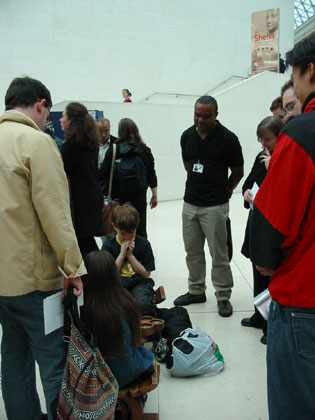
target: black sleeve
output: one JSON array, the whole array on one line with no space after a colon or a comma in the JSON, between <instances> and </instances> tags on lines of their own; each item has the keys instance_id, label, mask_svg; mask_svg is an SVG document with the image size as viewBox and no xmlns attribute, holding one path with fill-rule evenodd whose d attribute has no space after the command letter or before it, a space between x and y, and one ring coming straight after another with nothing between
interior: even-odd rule
<instances>
[{"instance_id":1,"label":"black sleeve","mask_svg":"<svg viewBox=\"0 0 315 420\"><path fill-rule=\"evenodd\" d=\"M154 158L149 147L146 147L143 153L143 160L145 164L147 172L147 181L149 188L153 188L157 187L157 175L156 177Z\"/></svg>"},{"instance_id":2,"label":"black sleeve","mask_svg":"<svg viewBox=\"0 0 315 420\"><path fill-rule=\"evenodd\" d=\"M119 255L120 251L120 247L117 243L116 240L116 238L111 238L113 239L107 240L105 241L102 246L102 251L106 251L110 253L113 257L116 260ZM115 245L117 244L117 246Z\"/></svg>"},{"instance_id":3,"label":"black sleeve","mask_svg":"<svg viewBox=\"0 0 315 420\"><path fill-rule=\"evenodd\" d=\"M187 132L184 132L181 137L180 142L181 147L182 157L183 162L188 162L189 159L186 153L185 146L186 140L185 142L186 138L186 134L185 133Z\"/></svg>"},{"instance_id":4,"label":"black sleeve","mask_svg":"<svg viewBox=\"0 0 315 420\"><path fill-rule=\"evenodd\" d=\"M99 176L104 196L108 194L109 180L111 167L113 152L113 147L111 143L105 155L105 157L99 170Z\"/></svg>"},{"instance_id":5,"label":"black sleeve","mask_svg":"<svg viewBox=\"0 0 315 420\"><path fill-rule=\"evenodd\" d=\"M153 252L150 243L147 239L137 236L136 239L134 254L138 261L143 265L146 270L150 271L154 271L155 269L155 262Z\"/></svg>"},{"instance_id":6,"label":"black sleeve","mask_svg":"<svg viewBox=\"0 0 315 420\"><path fill-rule=\"evenodd\" d=\"M264 179L267 174L267 171L264 164L262 162L261 164L260 156L262 156L263 152L260 152L256 157L252 168L242 187L242 194L244 195L245 191L248 189L252 189L253 186L255 182L256 182L259 187L262 183ZM249 203L247 203L244 199L244 207L246 208L250 208Z\"/></svg>"},{"instance_id":7,"label":"black sleeve","mask_svg":"<svg viewBox=\"0 0 315 420\"><path fill-rule=\"evenodd\" d=\"M249 233L250 255L251 261L256 265L276 270L282 263L284 256L281 248L286 239L286 236L273 227L271 224L254 204L254 208L249 221Z\"/></svg>"},{"instance_id":8,"label":"black sleeve","mask_svg":"<svg viewBox=\"0 0 315 420\"><path fill-rule=\"evenodd\" d=\"M227 144L228 148L227 153L227 157L228 155L227 161L229 168L234 167L239 167L243 166L244 162L241 146L237 136L234 133L230 132L228 138L229 136L229 140Z\"/></svg>"}]
</instances>

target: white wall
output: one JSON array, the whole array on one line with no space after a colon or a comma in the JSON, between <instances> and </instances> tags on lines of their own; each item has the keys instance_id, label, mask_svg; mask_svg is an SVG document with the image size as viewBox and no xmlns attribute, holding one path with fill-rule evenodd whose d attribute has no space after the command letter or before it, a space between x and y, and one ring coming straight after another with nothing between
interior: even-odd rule
<instances>
[{"instance_id":1,"label":"white wall","mask_svg":"<svg viewBox=\"0 0 315 420\"><path fill-rule=\"evenodd\" d=\"M265 72L240 83L229 89L215 96L219 106L219 120L230 129L238 136L242 146L245 164L244 165L245 178L251 170L255 157L261 149L261 145L257 142L256 130L257 126L263 118L272 115L269 109L272 101L280 94L281 86L290 78L290 74L280 74L269 72ZM242 184L242 180L238 189L239 191Z\"/></svg>"},{"instance_id":2,"label":"white wall","mask_svg":"<svg viewBox=\"0 0 315 420\"><path fill-rule=\"evenodd\" d=\"M193 124L193 105L195 98L214 88L234 75L246 77L250 69L251 12L276 7L280 7L280 50L282 55L293 46L293 0L246 0L242 1L226 0L222 2L215 0L7 0L0 0L0 97L4 98L9 83L15 77L27 74L42 81L50 89L54 103L70 100L81 100L90 108L104 110L107 117L111 120L114 134L120 118L128 116L135 120L144 139L151 148L155 157L159 183L160 198L164 200L183 197L185 177L180 154L179 139L182 131ZM278 95L282 82L281 75L274 74L252 79L216 95L219 103L219 120L238 134L244 151L247 174L258 148L255 142L255 131L257 123L269 113L268 109L273 98ZM136 103L155 92L186 94L177 101L174 97L158 96L160 104ZM122 104L121 88L129 88L133 93L134 104ZM0 112L4 110L3 99L0 103Z\"/></svg>"},{"instance_id":3,"label":"white wall","mask_svg":"<svg viewBox=\"0 0 315 420\"><path fill-rule=\"evenodd\" d=\"M273 7L280 7L280 51L284 54L293 44L293 0L246 0L242 1L226 0L222 2L215 0L26 0L0 0L0 55L0 95L2 99L11 80L15 77L25 74L42 80L51 90L54 102L59 102L67 98L95 101L122 101L121 88L129 88L133 93L133 98L136 103L155 92L201 95L233 75L247 76L250 66L251 12ZM1 101L0 112L4 109Z\"/></svg>"},{"instance_id":4,"label":"white wall","mask_svg":"<svg viewBox=\"0 0 315 420\"><path fill-rule=\"evenodd\" d=\"M155 159L158 182L159 200L181 199L183 196L186 177L181 158L180 137L183 131L193 124L193 112L195 99L191 99L191 103L187 105L177 104L133 104L96 102L82 101L91 110L104 110L104 116L110 119L112 134L116 135L119 119L126 117L132 118L136 123L144 140L151 149ZM219 114L218 118L221 123L236 133L242 146L245 163L245 176L247 176L252 166L255 157L261 149L261 145L257 142L256 127L263 118L271 114L269 108L273 99L279 95L280 89L289 76L270 72L257 75L226 90L216 96L218 103ZM51 110L58 111L63 111L68 101L55 105ZM241 182L236 191L240 191L242 180ZM165 102L170 98L166 97Z\"/></svg>"}]
</instances>

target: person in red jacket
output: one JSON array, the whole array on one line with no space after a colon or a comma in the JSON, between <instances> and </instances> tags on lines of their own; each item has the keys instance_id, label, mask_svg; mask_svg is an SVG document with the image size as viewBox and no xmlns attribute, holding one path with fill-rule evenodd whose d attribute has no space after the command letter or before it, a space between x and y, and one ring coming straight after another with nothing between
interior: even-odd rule
<instances>
[{"instance_id":1,"label":"person in red jacket","mask_svg":"<svg viewBox=\"0 0 315 420\"><path fill-rule=\"evenodd\" d=\"M124 99L124 102L128 103L132 103L132 102L131 98L132 94L128 89L123 89L122 91L122 95Z\"/></svg>"},{"instance_id":2,"label":"person in red jacket","mask_svg":"<svg viewBox=\"0 0 315 420\"><path fill-rule=\"evenodd\" d=\"M286 123L279 136L270 163L267 175L255 199L250 228L250 237L251 259L261 273L265 275L271 275L269 289L271 300L268 322L267 351L267 375L269 420L288 419L301 419L310 420L315 418L315 278L314 270L315 252L315 35L302 41L286 54L286 64L292 67L292 78L295 94L303 105L302 115L297 115Z\"/></svg>"}]
</instances>

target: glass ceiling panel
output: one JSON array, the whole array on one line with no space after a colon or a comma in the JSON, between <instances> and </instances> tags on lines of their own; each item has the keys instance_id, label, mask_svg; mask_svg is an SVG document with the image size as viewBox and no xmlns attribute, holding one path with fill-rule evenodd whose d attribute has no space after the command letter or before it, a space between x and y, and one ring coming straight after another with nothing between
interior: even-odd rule
<instances>
[{"instance_id":1,"label":"glass ceiling panel","mask_svg":"<svg viewBox=\"0 0 315 420\"><path fill-rule=\"evenodd\" d=\"M312 17L315 15L315 0L295 0L294 3L295 7L294 14L294 30L295 30L305 23Z\"/></svg>"}]
</instances>

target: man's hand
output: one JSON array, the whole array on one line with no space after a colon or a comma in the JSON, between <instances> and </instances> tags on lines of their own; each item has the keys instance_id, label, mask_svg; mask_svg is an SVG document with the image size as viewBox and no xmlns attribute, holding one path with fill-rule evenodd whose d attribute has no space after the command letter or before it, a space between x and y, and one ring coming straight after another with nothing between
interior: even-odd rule
<instances>
[{"instance_id":1,"label":"man's hand","mask_svg":"<svg viewBox=\"0 0 315 420\"><path fill-rule=\"evenodd\" d=\"M82 293L83 289L83 284L80 276L75 278L64 278L64 292L62 297L64 297L66 295L66 291L69 287L70 285L73 286L73 290L74 296L75 296L79 297Z\"/></svg>"},{"instance_id":2,"label":"man's hand","mask_svg":"<svg viewBox=\"0 0 315 420\"><path fill-rule=\"evenodd\" d=\"M156 207L157 207L158 203L158 201L157 197L153 196L152 197L150 201L150 208L152 209Z\"/></svg>"},{"instance_id":3,"label":"man's hand","mask_svg":"<svg viewBox=\"0 0 315 420\"><path fill-rule=\"evenodd\" d=\"M251 203L253 199L253 195L251 190L249 189L247 189L244 193L243 197L246 202Z\"/></svg>"},{"instance_id":4,"label":"man's hand","mask_svg":"<svg viewBox=\"0 0 315 420\"><path fill-rule=\"evenodd\" d=\"M243 176L244 172L243 166L239 166L241 167L230 167L231 173L228 180L228 187L229 195L231 198L234 189L235 189L238 184L240 180Z\"/></svg>"},{"instance_id":5,"label":"man's hand","mask_svg":"<svg viewBox=\"0 0 315 420\"><path fill-rule=\"evenodd\" d=\"M272 276L275 270L270 269L262 267L256 265L256 269L264 276Z\"/></svg>"}]
</instances>

